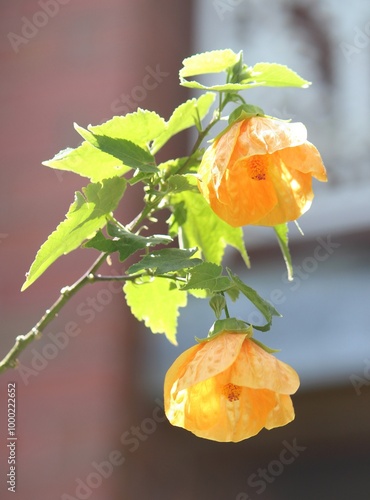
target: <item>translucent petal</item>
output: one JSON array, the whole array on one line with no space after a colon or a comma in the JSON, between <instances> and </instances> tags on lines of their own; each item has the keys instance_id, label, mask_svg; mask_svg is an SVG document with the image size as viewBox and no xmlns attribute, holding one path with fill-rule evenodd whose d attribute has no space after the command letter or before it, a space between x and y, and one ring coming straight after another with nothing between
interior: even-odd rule
<instances>
[{"instance_id":1,"label":"translucent petal","mask_svg":"<svg viewBox=\"0 0 370 500\"><path fill-rule=\"evenodd\" d=\"M307 131L305 126L299 122L295 123L282 121L265 117L253 117L243 122L243 126L240 131L240 135L238 141L239 151L242 156L251 156L256 155L271 154L279 150L289 147L294 147L303 144L307 139Z\"/></svg>"},{"instance_id":2,"label":"translucent petal","mask_svg":"<svg viewBox=\"0 0 370 500\"><path fill-rule=\"evenodd\" d=\"M295 414L292 402L290 396L283 394L277 396L277 401L276 405L273 409L268 416L266 420L265 428L269 430L278 427L286 425L290 422L295 418Z\"/></svg>"},{"instance_id":3,"label":"translucent petal","mask_svg":"<svg viewBox=\"0 0 370 500\"><path fill-rule=\"evenodd\" d=\"M234 384L256 389L268 389L280 394L292 394L296 392L300 384L298 375L294 369L287 364L279 360L274 356L268 353L250 339L246 339L244 342L237 359L230 371L230 381Z\"/></svg>"},{"instance_id":4,"label":"translucent petal","mask_svg":"<svg viewBox=\"0 0 370 500\"><path fill-rule=\"evenodd\" d=\"M212 340L201 344L201 349L198 349L194 357L187 365L183 374L179 377L177 389L179 391L211 378L224 371L233 364L239 353L245 338L243 334L226 333L218 336Z\"/></svg>"},{"instance_id":5,"label":"translucent petal","mask_svg":"<svg viewBox=\"0 0 370 500\"><path fill-rule=\"evenodd\" d=\"M279 151L279 155L284 164L290 169L295 169L303 173L311 174L314 177L321 181L327 181L327 174L320 154L315 146L309 142L293 148L289 148Z\"/></svg>"},{"instance_id":6,"label":"translucent petal","mask_svg":"<svg viewBox=\"0 0 370 500\"><path fill-rule=\"evenodd\" d=\"M220 402L217 415L213 426L200 428L199 426L193 425L195 420L186 422L186 428L198 436L209 439L222 442L237 442L255 435L264 427L268 416L276 405L276 396L272 391L264 390L255 390L246 388L242 388L240 399L231 403L226 397L220 397Z\"/></svg>"}]
</instances>

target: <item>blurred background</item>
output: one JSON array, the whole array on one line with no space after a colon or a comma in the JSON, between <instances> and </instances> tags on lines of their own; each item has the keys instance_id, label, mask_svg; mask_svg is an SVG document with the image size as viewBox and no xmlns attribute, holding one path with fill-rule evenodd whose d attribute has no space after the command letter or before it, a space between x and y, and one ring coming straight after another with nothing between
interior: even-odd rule
<instances>
[{"instance_id":1,"label":"blurred background","mask_svg":"<svg viewBox=\"0 0 370 500\"><path fill-rule=\"evenodd\" d=\"M244 51L244 60L251 65L263 61L287 64L314 84L308 89L254 89L243 94L248 102L261 106L267 114L306 123L309 140L319 148L328 171L329 183L315 185L316 198L310 211L299 220L304 236L290 224L291 249L295 271L295 281L287 281L282 257L271 230L258 228L244 230L252 264L251 270L245 270L237 255L229 251L227 260L243 278L282 313L269 332L257 337L271 347L282 349L276 356L294 366L301 378L301 388L294 397L296 420L284 428L264 432L239 444L209 442L168 424L163 415L163 378L172 361L199 336L205 336L214 318L206 301L190 301L188 309L180 311L178 347L170 345L162 335L152 335L132 318L117 287L105 284L92 286L77 295L38 339L21 355L18 369L2 373L0 380L0 498L7 498L7 386L17 383L16 498L48 500L255 500L368 499L370 487L370 233L369 107L370 103L370 9L369 1L335 2L331 0L197 0L189 1L109 0L105 2L74 0L0 1L1 114L0 251L1 358L7 353L17 335L26 333L56 299L62 286L73 283L94 260L95 252L85 249L60 259L28 290L20 294L21 284L38 248L63 218L76 191L86 184L86 179L46 168L40 164L68 146L75 147L81 142L72 125L97 124L140 107L152 109L168 119L174 107L193 95L177 84L182 60L195 52L225 48ZM170 142L162 154L165 159L186 154L193 137L183 133ZM123 221L130 221L141 205L140 195L134 194L120 214ZM232 305L234 314L258 322L257 313L242 300ZM158 84L147 88L148 75ZM120 272L119 264L114 262L110 272Z\"/></svg>"}]
</instances>

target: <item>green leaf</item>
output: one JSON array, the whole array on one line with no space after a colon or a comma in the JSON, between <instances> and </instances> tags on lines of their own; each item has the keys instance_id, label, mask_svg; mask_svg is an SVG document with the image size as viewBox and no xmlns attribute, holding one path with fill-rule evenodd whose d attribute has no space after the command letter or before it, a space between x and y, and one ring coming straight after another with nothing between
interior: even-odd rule
<instances>
[{"instance_id":1,"label":"green leaf","mask_svg":"<svg viewBox=\"0 0 370 500\"><path fill-rule=\"evenodd\" d=\"M198 150L199 157L182 157L174 159L171 159L158 165L158 169L160 169L166 179L170 180L171 176L179 175L181 176L190 173L194 174L198 170L201 159L204 150ZM193 174L193 180L189 177L189 182L196 186L197 182L196 178ZM186 165L186 174L185 172L178 174L176 173L182 171Z\"/></svg>"},{"instance_id":2,"label":"green leaf","mask_svg":"<svg viewBox=\"0 0 370 500\"><path fill-rule=\"evenodd\" d=\"M155 160L151 153L129 140L121 138L117 138L104 135L98 135L75 124L76 130L93 146L99 150L119 160L128 167L135 169L139 169L140 171L153 173L159 171L155 164Z\"/></svg>"},{"instance_id":3,"label":"green leaf","mask_svg":"<svg viewBox=\"0 0 370 500\"><path fill-rule=\"evenodd\" d=\"M180 78L188 77L190 76L211 73L216 73L224 71L238 62L240 55L235 53L230 49L226 49L222 50L218 50L197 54L183 60L183 67L179 73Z\"/></svg>"},{"instance_id":4,"label":"green leaf","mask_svg":"<svg viewBox=\"0 0 370 500\"><path fill-rule=\"evenodd\" d=\"M206 290L212 293L215 293L227 290L232 284L229 278L222 276L223 267L209 262L205 262L193 268L189 272L190 277L186 285L182 287L182 290L197 289L201 289Z\"/></svg>"},{"instance_id":5,"label":"green leaf","mask_svg":"<svg viewBox=\"0 0 370 500\"><path fill-rule=\"evenodd\" d=\"M162 134L167 126L165 120L156 113L152 111L144 110L139 108L136 112L126 114L125 116L116 116L101 125L93 126L89 125L87 129L95 135L106 136L116 139L124 139L132 142L144 149L150 148L150 143Z\"/></svg>"},{"instance_id":6,"label":"green leaf","mask_svg":"<svg viewBox=\"0 0 370 500\"><path fill-rule=\"evenodd\" d=\"M245 73L246 77L240 83L228 83L215 85L211 86L203 85L196 81L188 81L184 79L181 80L181 85L189 88L205 90L216 92L236 92L255 87L263 86L274 87L294 87L307 88L311 83L301 77L294 71L284 65L273 63L258 63L252 67L245 67Z\"/></svg>"},{"instance_id":7,"label":"green leaf","mask_svg":"<svg viewBox=\"0 0 370 500\"><path fill-rule=\"evenodd\" d=\"M154 154L172 137L178 133L194 125L199 126L200 122L208 112L215 99L215 93L205 93L197 99L195 98L189 100L177 107L173 112L170 118L166 124L165 130L162 133L153 143L152 152Z\"/></svg>"},{"instance_id":8,"label":"green leaf","mask_svg":"<svg viewBox=\"0 0 370 500\"><path fill-rule=\"evenodd\" d=\"M101 252L108 253L113 253L118 250L118 242L110 239L105 238L101 230L99 230L94 237L87 241L83 246L87 248L93 248Z\"/></svg>"},{"instance_id":9,"label":"green leaf","mask_svg":"<svg viewBox=\"0 0 370 500\"><path fill-rule=\"evenodd\" d=\"M262 314L266 320L268 324L261 326L251 325L255 328L263 331L267 331L269 329L272 322L272 317L277 316L281 317L280 313L268 302L263 299L255 290L248 286L235 274L233 274L231 270L227 268L228 275L232 281L237 287L243 295L247 297Z\"/></svg>"},{"instance_id":10,"label":"green leaf","mask_svg":"<svg viewBox=\"0 0 370 500\"><path fill-rule=\"evenodd\" d=\"M170 280L163 278L156 277L146 282L139 284L131 282L127 282L123 287L127 303L131 309L132 313L138 320L143 321L148 328L154 333L164 333L168 339L172 344L177 345L176 337L177 325L177 319L179 315L178 309L187 305L187 292L171 287Z\"/></svg>"},{"instance_id":11,"label":"green leaf","mask_svg":"<svg viewBox=\"0 0 370 500\"><path fill-rule=\"evenodd\" d=\"M296 87L307 88L311 83L301 77L294 71L287 66L275 63L257 63L253 68L249 68L249 77L241 83L250 83L254 86L288 87Z\"/></svg>"},{"instance_id":12,"label":"green leaf","mask_svg":"<svg viewBox=\"0 0 370 500\"><path fill-rule=\"evenodd\" d=\"M130 267L127 272L129 274L133 274L145 269L150 269L154 271L156 275L169 273L184 269L188 269L202 263L201 259L191 258L193 256L197 249L186 250L175 248L168 248L166 249L156 250L147 255L139 262Z\"/></svg>"},{"instance_id":13,"label":"green leaf","mask_svg":"<svg viewBox=\"0 0 370 500\"><path fill-rule=\"evenodd\" d=\"M75 149L69 148L61 151L52 159L48 161L44 161L43 165L59 170L69 171L88 178L93 182L98 182L108 178L119 177L131 169L121 161L114 157L96 148L88 142L83 142L80 146Z\"/></svg>"},{"instance_id":14,"label":"green leaf","mask_svg":"<svg viewBox=\"0 0 370 500\"><path fill-rule=\"evenodd\" d=\"M124 193L126 185L126 180L119 178L105 179L102 183L89 184L83 191L83 194L76 191L74 203L70 207L65 219L49 237L39 250L27 276L27 278L22 288L23 291L29 286L56 260L61 256L67 254L81 245L83 241L91 237L101 228L106 225L107 217L117 206Z\"/></svg>"},{"instance_id":15,"label":"green leaf","mask_svg":"<svg viewBox=\"0 0 370 500\"><path fill-rule=\"evenodd\" d=\"M288 223L283 223L274 227L275 232L278 239L279 245L283 255L286 266L288 278L289 282L293 280L293 268L291 256L289 249L288 242Z\"/></svg>"},{"instance_id":16,"label":"green leaf","mask_svg":"<svg viewBox=\"0 0 370 500\"><path fill-rule=\"evenodd\" d=\"M197 181L196 177L192 174L178 175L176 174L171 176L168 180L168 186L172 194L179 193L185 191L192 191L198 193L199 191L197 185Z\"/></svg>"},{"instance_id":17,"label":"green leaf","mask_svg":"<svg viewBox=\"0 0 370 500\"><path fill-rule=\"evenodd\" d=\"M189 248L198 247L206 260L217 264L221 263L227 245L231 245L239 251L247 266L249 267L249 259L245 248L242 229L233 227L220 219L212 210L202 195L198 192L185 191L171 196L171 203L174 207L174 212L169 221L170 225L170 234L174 236L180 233L181 244L185 248Z\"/></svg>"},{"instance_id":18,"label":"green leaf","mask_svg":"<svg viewBox=\"0 0 370 500\"><path fill-rule=\"evenodd\" d=\"M119 253L121 262L123 261L140 249L142 249L161 244L168 244L173 241L171 237L167 235L154 235L146 237L132 233L125 228L109 222L107 227L107 231L109 235L115 238L114 242L116 249Z\"/></svg>"}]
</instances>

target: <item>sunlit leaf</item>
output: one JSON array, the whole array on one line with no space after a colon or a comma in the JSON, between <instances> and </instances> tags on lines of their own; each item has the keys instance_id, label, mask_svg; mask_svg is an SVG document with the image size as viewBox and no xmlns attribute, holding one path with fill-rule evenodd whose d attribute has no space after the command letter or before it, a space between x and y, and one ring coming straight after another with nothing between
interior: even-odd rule
<instances>
[{"instance_id":1,"label":"sunlit leaf","mask_svg":"<svg viewBox=\"0 0 370 500\"><path fill-rule=\"evenodd\" d=\"M166 121L165 129L153 143L152 152L154 154L173 136L182 131L199 123L208 112L215 99L215 94L211 93L205 93L197 99L195 98L189 100L177 107L173 112L167 123Z\"/></svg>"},{"instance_id":2,"label":"sunlit leaf","mask_svg":"<svg viewBox=\"0 0 370 500\"><path fill-rule=\"evenodd\" d=\"M222 50L215 50L194 55L183 60L183 68L179 71L180 78L183 78L196 75L221 72L232 66L238 62L240 55L229 49Z\"/></svg>"},{"instance_id":3,"label":"sunlit leaf","mask_svg":"<svg viewBox=\"0 0 370 500\"><path fill-rule=\"evenodd\" d=\"M102 183L90 184L80 192L75 192L75 201L70 207L65 219L48 238L46 242L41 246L31 267L24 284L22 290L26 289L29 286L55 261L61 256L67 254L81 245L87 239L93 237L97 230L98 230L107 224L107 217L117 206L124 192L126 184L126 180L119 178L105 179Z\"/></svg>"},{"instance_id":4,"label":"sunlit leaf","mask_svg":"<svg viewBox=\"0 0 370 500\"><path fill-rule=\"evenodd\" d=\"M243 236L242 228L234 228L219 218L212 210L199 192L185 191L171 197L171 201L174 207L174 212L170 219L170 234L173 236L180 234L181 245L185 248L189 248L198 247L206 260L218 264L222 263L221 262L227 245L231 245L239 251L247 266L249 267L249 259L246 251Z\"/></svg>"},{"instance_id":5,"label":"sunlit leaf","mask_svg":"<svg viewBox=\"0 0 370 500\"><path fill-rule=\"evenodd\" d=\"M177 325L177 321L180 307L185 307L187 303L187 292L171 287L170 280L164 278L156 277L149 281L139 284L132 282L126 282L123 289L125 294L127 303L131 310L133 315L140 321L144 321L145 325L154 333L164 333L169 341L173 344L177 345L176 337Z\"/></svg>"},{"instance_id":6,"label":"sunlit leaf","mask_svg":"<svg viewBox=\"0 0 370 500\"><path fill-rule=\"evenodd\" d=\"M105 153L110 155L118 160L128 167L135 169L138 169L143 172L156 172L158 170L155 164L155 159L149 151L131 141L124 138L119 138L93 133L89 130L86 130L76 124L75 125L76 130L93 146L97 149Z\"/></svg>"},{"instance_id":7,"label":"sunlit leaf","mask_svg":"<svg viewBox=\"0 0 370 500\"><path fill-rule=\"evenodd\" d=\"M96 148L88 142L85 141L78 147L74 149L70 148L61 151L50 160L43 162L44 165L57 170L69 171L88 178L93 182L98 182L111 177L121 176L130 170L130 167L124 165L122 161Z\"/></svg>"}]
</instances>

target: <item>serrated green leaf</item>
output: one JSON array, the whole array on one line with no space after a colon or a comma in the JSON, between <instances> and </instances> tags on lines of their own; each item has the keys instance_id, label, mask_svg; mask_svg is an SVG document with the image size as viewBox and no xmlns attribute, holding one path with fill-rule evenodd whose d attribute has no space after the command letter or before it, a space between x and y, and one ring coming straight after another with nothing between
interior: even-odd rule
<instances>
[{"instance_id":1,"label":"serrated green leaf","mask_svg":"<svg viewBox=\"0 0 370 500\"><path fill-rule=\"evenodd\" d=\"M204 289L212 293L215 293L227 290L231 285L230 279L222 275L223 267L209 262L203 262L203 263L191 269L189 272L190 277L186 285L182 287L182 290L197 289Z\"/></svg>"},{"instance_id":2,"label":"serrated green leaf","mask_svg":"<svg viewBox=\"0 0 370 500\"><path fill-rule=\"evenodd\" d=\"M80 146L74 149L68 148L59 152L55 157L50 160L43 162L43 165L59 170L69 171L88 178L93 182L99 182L105 179L115 177L120 177L130 170L129 166L124 165L122 161L96 148L88 142L83 142Z\"/></svg>"},{"instance_id":3,"label":"serrated green leaf","mask_svg":"<svg viewBox=\"0 0 370 500\"><path fill-rule=\"evenodd\" d=\"M166 123L165 130L154 141L152 149L152 153L155 154L172 137L178 133L188 128L198 124L208 112L215 99L215 93L205 93L197 99L197 98L190 99L176 108L173 112L170 118Z\"/></svg>"},{"instance_id":4,"label":"serrated green leaf","mask_svg":"<svg viewBox=\"0 0 370 500\"><path fill-rule=\"evenodd\" d=\"M249 259L245 248L242 229L233 227L220 219L212 210L202 195L198 192L187 191L171 196L171 202L174 207L174 212L170 219L170 234L174 236L181 232L180 239L184 248L189 248L198 247L206 260L217 264L221 263L227 245L231 245L239 251L247 266L249 267Z\"/></svg>"},{"instance_id":5,"label":"serrated green leaf","mask_svg":"<svg viewBox=\"0 0 370 500\"><path fill-rule=\"evenodd\" d=\"M274 87L292 87L307 88L311 83L301 77L294 71L284 65L273 63L257 63L255 66L246 68L247 77L239 83L229 83L213 85L212 86L204 85L194 80L190 81L182 79L180 84L188 88L212 91L213 92L236 92L255 87L263 86Z\"/></svg>"},{"instance_id":6,"label":"serrated green leaf","mask_svg":"<svg viewBox=\"0 0 370 500\"><path fill-rule=\"evenodd\" d=\"M294 71L287 66L275 63L257 63L253 68L249 68L249 78L241 83L247 83L251 82L253 85L277 87L296 87L307 88L311 83L301 77Z\"/></svg>"},{"instance_id":7,"label":"serrated green leaf","mask_svg":"<svg viewBox=\"0 0 370 500\"><path fill-rule=\"evenodd\" d=\"M75 123L75 128L85 139L88 142L97 149L105 153L110 155L118 160L128 167L145 172L153 173L159 171L155 164L155 160L150 152L131 141L126 139L111 137L107 135L100 135L92 133L90 130L86 130L76 124Z\"/></svg>"},{"instance_id":8,"label":"serrated green leaf","mask_svg":"<svg viewBox=\"0 0 370 500\"><path fill-rule=\"evenodd\" d=\"M96 126L89 125L88 130L96 135L102 135L117 139L124 139L134 143L145 149L149 148L151 142L162 134L166 127L166 121L156 113L152 111L144 110L139 108L137 111L121 116L116 116L104 123Z\"/></svg>"},{"instance_id":9,"label":"serrated green leaf","mask_svg":"<svg viewBox=\"0 0 370 500\"><path fill-rule=\"evenodd\" d=\"M138 250L161 244L168 244L173 241L171 237L167 235L154 235L147 237L135 234L132 233L125 228L109 222L107 226L107 231L109 235L115 238L114 243L119 254L121 262L125 260L131 255L138 251Z\"/></svg>"},{"instance_id":10,"label":"serrated green leaf","mask_svg":"<svg viewBox=\"0 0 370 500\"><path fill-rule=\"evenodd\" d=\"M289 249L288 242L288 223L284 223L279 225L274 226L274 230L276 234L279 244L281 250L283 255L286 266L288 278L289 281L293 280L293 268L291 256Z\"/></svg>"},{"instance_id":11,"label":"serrated green leaf","mask_svg":"<svg viewBox=\"0 0 370 500\"><path fill-rule=\"evenodd\" d=\"M187 303L187 292L171 288L170 280L163 278L156 277L147 282L140 284L128 282L124 285L124 291L127 303L131 310L133 315L140 321L144 321L145 325L154 333L164 333L169 341L176 346L177 344L176 338L178 311L180 307L185 307Z\"/></svg>"},{"instance_id":12,"label":"serrated green leaf","mask_svg":"<svg viewBox=\"0 0 370 500\"><path fill-rule=\"evenodd\" d=\"M183 78L196 75L221 72L232 66L238 62L240 55L235 53L230 49L225 49L223 50L216 50L197 54L183 60L183 66L179 73L180 78Z\"/></svg>"},{"instance_id":13,"label":"serrated green leaf","mask_svg":"<svg viewBox=\"0 0 370 500\"><path fill-rule=\"evenodd\" d=\"M166 248L164 249L154 251L147 255L139 262L131 266L127 271L128 274L133 274L146 269L150 269L154 271L154 274L164 274L174 272L179 270L188 269L200 264L202 259L194 258L190 258L193 256L197 249L186 250L175 248Z\"/></svg>"},{"instance_id":14,"label":"serrated green leaf","mask_svg":"<svg viewBox=\"0 0 370 500\"><path fill-rule=\"evenodd\" d=\"M272 322L272 316L281 316L279 312L268 302L263 299L254 289L248 286L235 274L231 270L227 268L228 274L233 284L237 286L241 293L249 299L252 303L262 314L266 320L267 324L261 327L254 325L252 326L256 328L263 331L267 331L269 329Z\"/></svg>"},{"instance_id":15,"label":"serrated green leaf","mask_svg":"<svg viewBox=\"0 0 370 500\"><path fill-rule=\"evenodd\" d=\"M107 217L117 206L124 193L126 185L126 180L119 178L105 179L102 183L89 184L83 191L83 194L76 191L74 203L70 207L65 219L49 237L39 250L23 285L22 290L26 289L29 286L59 257L68 253L80 246L87 239L93 237L97 230L106 225Z\"/></svg>"}]
</instances>

